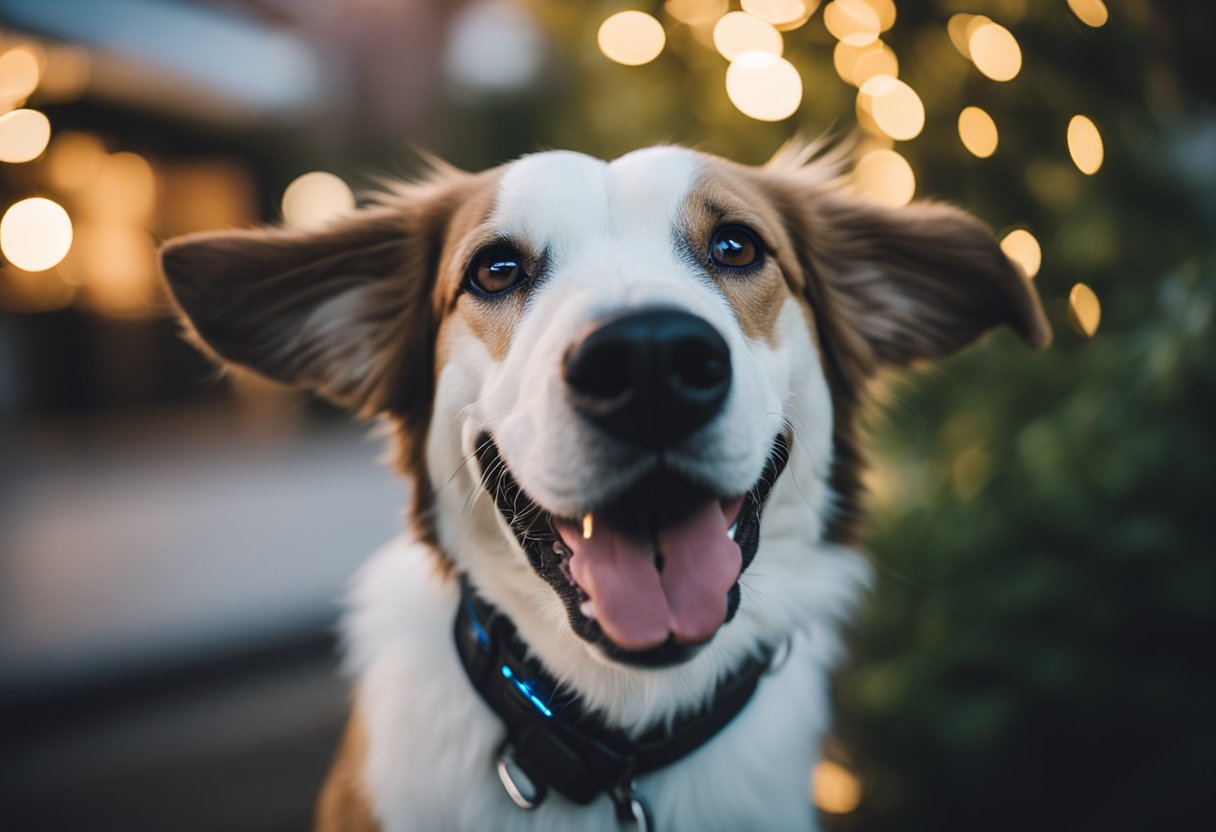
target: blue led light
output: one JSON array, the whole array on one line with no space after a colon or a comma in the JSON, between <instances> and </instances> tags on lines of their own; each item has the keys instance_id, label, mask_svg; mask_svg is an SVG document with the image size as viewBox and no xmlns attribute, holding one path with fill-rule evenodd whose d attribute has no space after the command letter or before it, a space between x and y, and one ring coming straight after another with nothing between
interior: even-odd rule
<instances>
[{"instance_id":1,"label":"blue led light","mask_svg":"<svg viewBox=\"0 0 1216 832\"><path fill-rule=\"evenodd\" d=\"M512 681L518 691L542 713L545 717L550 718L553 716L553 712L546 706L544 702L533 693L529 685L518 679L514 678L514 673L508 666L504 665L501 668L501 672L504 677Z\"/></svg>"},{"instance_id":2,"label":"blue led light","mask_svg":"<svg viewBox=\"0 0 1216 832\"><path fill-rule=\"evenodd\" d=\"M476 609L473 604L471 597L466 597L466 603L469 615L471 626L476 640L483 649L489 646L489 636L477 615Z\"/></svg>"}]
</instances>

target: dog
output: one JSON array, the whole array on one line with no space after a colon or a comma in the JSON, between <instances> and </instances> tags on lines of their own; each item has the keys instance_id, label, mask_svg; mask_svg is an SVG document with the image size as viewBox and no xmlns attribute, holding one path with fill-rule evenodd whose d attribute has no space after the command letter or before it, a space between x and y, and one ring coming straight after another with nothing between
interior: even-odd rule
<instances>
[{"instance_id":1,"label":"dog","mask_svg":"<svg viewBox=\"0 0 1216 832\"><path fill-rule=\"evenodd\" d=\"M849 193L840 150L800 142L757 168L674 145L642 149L608 162L570 151L539 152L477 174L438 163L421 182L392 184L371 203L317 230L238 230L187 236L163 247L161 267L190 336L218 361L309 390L391 427L396 464L412 484L409 531L374 555L355 578L343 627L354 709L315 815L319 830L815 829L807 783L829 720L827 680L842 651L840 631L866 589L871 570L857 547L863 467L857 420L876 372L948 356L1001 324L1038 349L1052 336L1034 287L977 219L943 203L884 208Z\"/></svg>"}]
</instances>

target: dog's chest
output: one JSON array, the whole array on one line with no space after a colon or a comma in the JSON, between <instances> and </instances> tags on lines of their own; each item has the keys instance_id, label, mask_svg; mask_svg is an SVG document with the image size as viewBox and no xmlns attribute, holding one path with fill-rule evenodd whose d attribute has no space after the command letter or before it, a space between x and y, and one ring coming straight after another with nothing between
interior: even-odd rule
<instances>
[{"instance_id":1,"label":"dog's chest","mask_svg":"<svg viewBox=\"0 0 1216 832\"><path fill-rule=\"evenodd\" d=\"M588 806L577 806L555 795L531 813L514 807L499 781L493 763L504 733L500 723L468 683L452 648L451 628L458 592L454 582L442 583L429 575L425 557L406 542L397 542L378 554L362 575L350 619L351 657L358 670L358 698L367 731L368 755L362 776L374 810L386 830L619 830L611 802L604 795ZM797 641L789 659L780 670L765 677L748 707L728 727L692 755L639 780L639 789L651 806L660 830L811 829L815 824L807 787L818 739L826 721L824 674Z\"/></svg>"}]
</instances>

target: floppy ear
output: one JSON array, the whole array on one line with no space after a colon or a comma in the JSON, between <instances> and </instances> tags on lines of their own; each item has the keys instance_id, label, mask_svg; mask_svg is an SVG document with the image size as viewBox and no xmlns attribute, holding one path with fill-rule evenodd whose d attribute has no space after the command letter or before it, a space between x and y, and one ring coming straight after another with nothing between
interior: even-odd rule
<instances>
[{"instance_id":1,"label":"floppy ear","mask_svg":"<svg viewBox=\"0 0 1216 832\"><path fill-rule=\"evenodd\" d=\"M832 191L818 199L812 226L806 240L810 262L855 332L865 341L878 364L905 365L917 360L941 358L963 348L991 328L1006 324L1030 347L1041 348L1050 342L1051 333L1034 286L1001 250L989 229L971 215L947 205L924 202L898 209L880 206Z\"/></svg>"},{"instance_id":2,"label":"floppy ear","mask_svg":"<svg viewBox=\"0 0 1216 832\"><path fill-rule=\"evenodd\" d=\"M362 210L317 231L258 229L197 234L170 241L161 250L161 265L171 293L196 342L219 359L286 384L309 389L364 415L387 408L400 390L429 404L434 320L431 293L447 212L417 200Z\"/></svg>"}]
</instances>

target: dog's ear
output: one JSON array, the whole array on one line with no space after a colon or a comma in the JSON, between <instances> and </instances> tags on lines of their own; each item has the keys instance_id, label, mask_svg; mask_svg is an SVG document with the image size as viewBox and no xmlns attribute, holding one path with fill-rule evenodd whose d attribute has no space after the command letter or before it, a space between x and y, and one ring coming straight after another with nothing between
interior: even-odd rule
<instances>
[{"instance_id":1,"label":"dog's ear","mask_svg":"<svg viewBox=\"0 0 1216 832\"><path fill-rule=\"evenodd\" d=\"M439 252L450 213L450 189L431 186L395 203L361 210L318 230L257 229L196 234L170 241L161 250L162 269L172 295L195 341L223 362L247 368L276 381L314 391L365 416L391 406L391 399L405 388L406 394L429 402L433 337L436 324L431 298Z\"/></svg>"},{"instance_id":2,"label":"dog's ear","mask_svg":"<svg viewBox=\"0 0 1216 832\"><path fill-rule=\"evenodd\" d=\"M1048 345L1052 335L1034 286L1001 250L990 230L973 216L947 205L922 202L899 208L880 206L819 182L797 194L797 179L781 182L787 219L805 278L805 289L812 307L831 307L831 316L840 320L867 375L882 365L903 366L921 359L937 359L956 352L995 326L1007 325L1027 344L1037 349Z\"/></svg>"},{"instance_id":3,"label":"dog's ear","mask_svg":"<svg viewBox=\"0 0 1216 832\"><path fill-rule=\"evenodd\" d=\"M991 231L971 215L947 205L922 202L901 208L882 207L835 191L817 200L815 221L807 240L811 264L839 303L839 309L882 365L906 365L918 359L938 359L959 350L993 327L1007 325L1028 345L1041 349L1052 336L1034 286L1000 249Z\"/></svg>"}]
</instances>

